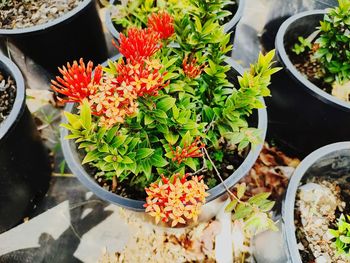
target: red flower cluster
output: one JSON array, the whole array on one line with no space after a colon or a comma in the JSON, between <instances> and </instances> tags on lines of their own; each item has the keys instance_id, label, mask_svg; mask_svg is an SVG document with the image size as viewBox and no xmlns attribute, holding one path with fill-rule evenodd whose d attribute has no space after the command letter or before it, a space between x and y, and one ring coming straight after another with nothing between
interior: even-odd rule
<instances>
[{"instance_id":1,"label":"red flower cluster","mask_svg":"<svg viewBox=\"0 0 350 263\"><path fill-rule=\"evenodd\" d=\"M124 83L133 87L135 93L140 97L146 95L157 96L159 90L165 87L169 83L164 83L163 79L166 73L160 73L161 68L163 67L158 60L146 60L143 62L136 62L128 61L128 63L124 63L124 61L118 63L117 68L118 75L117 75L115 83L116 85L120 85Z\"/></svg>"},{"instance_id":2,"label":"red flower cluster","mask_svg":"<svg viewBox=\"0 0 350 263\"><path fill-rule=\"evenodd\" d=\"M147 197L145 207L148 214L155 218L156 225L161 220L164 222L170 222L172 227L176 226L178 224L186 224L186 220L192 220L196 222L202 206L205 202L205 198L209 195L206 191L209 187L203 182L202 177L193 176L191 180L187 180L188 174L180 177L180 174L175 174L172 180L167 178L162 175L161 180L157 183L152 183L149 188L146 188Z\"/></svg>"},{"instance_id":3,"label":"red flower cluster","mask_svg":"<svg viewBox=\"0 0 350 263\"><path fill-rule=\"evenodd\" d=\"M81 103L85 98L89 98L89 96L95 94L97 89L97 85L100 83L102 76L102 66L98 65L95 69L94 76L92 76L93 66L93 62L89 61L86 67L83 59L79 59L79 65L78 62L74 60L73 64L67 63L67 69L64 65L62 68L59 68L59 71L62 75L62 77L56 77L57 81L53 80L51 81L52 83L51 88L58 93L62 94L68 97L67 99L58 98L64 102L76 102Z\"/></svg>"},{"instance_id":4,"label":"red flower cluster","mask_svg":"<svg viewBox=\"0 0 350 263\"><path fill-rule=\"evenodd\" d=\"M201 149L205 147L205 144L201 142L199 137L197 137L194 142L193 142L188 146L184 145L183 149L179 146L177 146L175 150L172 150L172 152L174 156L172 159L173 161L177 161L179 165L180 164L187 158L191 158L202 157L203 155L201 151Z\"/></svg>"},{"instance_id":5,"label":"red flower cluster","mask_svg":"<svg viewBox=\"0 0 350 263\"><path fill-rule=\"evenodd\" d=\"M149 28L153 31L158 33L161 39L167 39L171 37L174 33L175 32L174 25L174 19L171 15L166 12L163 11L156 14L155 13L151 15L148 19L148 28Z\"/></svg>"},{"instance_id":6,"label":"red flower cluster","mask_svg":"<svg viewBox=\"0 0 350 263\"><path fill-rule=\"evenodd\" d=\"M150 29L144 29L130 28L127 33L127 37L121 33L120 35L119 46L114 43L114 44L122 55L126 58L132 61L140 62L145 59L147 59L157 52L161 47L159 43L159 38L160 38L159 34Z\"/></svg>"},{"instance_id":7,"label":"red flower cluster","mask_svg":"<svg viewBox=\"0 0 350 263\"><path fill-rule=\"evenodd\" d=\"M196 58L192 58L188 59L188 56L186 56L183 61L182 65L184 73L186 76L192 79L197 78L203 71L205 67L205 65L200 65L202 66L197 65L197 60Z\"/></svg>"}]
</instances>

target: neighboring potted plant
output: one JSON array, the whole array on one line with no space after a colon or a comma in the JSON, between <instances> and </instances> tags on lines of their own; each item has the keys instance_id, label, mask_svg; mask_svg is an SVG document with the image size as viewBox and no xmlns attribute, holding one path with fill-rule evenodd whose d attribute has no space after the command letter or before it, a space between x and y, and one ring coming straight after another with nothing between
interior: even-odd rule
<instances>
[{"instance_id":1,"label":"neighboring potted plant","mask_svg":"<svg viewBox=\"0 0 350 263\"><path fill-rule=\"evenodd\" d=\"M7 38L16 45L27 56L33 59L34 61L53 74L57 73L57 65L61 65L67 61L76 59L80 57L84 57L97 63L105 61L108 57L107 49L101 24L94 0L55 1L45 0L33 1L5 0L0 2L0 36L4 42Z\"/></svg>"},{"instance_id":2,"label":"neighboring potted plant","mask_svg":"<svg viewBox=\"0 0 350 263\"><path fill-rule=\"evenodd\" d=\"M349 209L348 205L349 195L350 147L350 142L340 142L323 147L317 150L305 158L299 165L291 178L283 205L282 212L284 233L287 244L289 255L292 262L349 262L349 226L348 221Z\"/></svg>"},{"instance_id":3,"label":"neighboring potted plant","mask_svg":"<svg viewBox=\"0 0 350 263\"><path fill-rule=\"evenodd\" d=\"M279 60L285 69L275 76L272 88L272 99L267 100L271 125L271 135L300 154L304 156L316 149L329 143L349 139L350 129L345 125L350 119L350 104L347 100L349 95L350 59L349 47L350 39L349 33L350 0L339 0L339 6L325 11L310 11L296 15L290 18L280 27L276 40L276 49Z\"/></svg>"},{"instance_id":4,"label":"neighboring potted plant","mask_svg":"<svg viewBox=\"0 0 350 263\"><path fill-rule=\"evenodd\" d=\"M162 10L167 12L176 17L182 17L186 14L191 12L192 3L188 0L172 1L157 1L153 0L149 1L143 1L139 0L135 1L127 1L111 0L105 4L108 8L106 12L106 21L107 27L114 38L119 39L120 33L125 33L131 27L146 27L149 15ZM209 15L214 18L217 19L220 25L224 25L224 31L231 34L230 37L230 43L233 44L236 27L243 14L245 0L238 0L234 1L230 0L222 0L208 1L202 0L196 2L197 7L201 6L206 11L206 16Z\"/></svg>"},{"instance_id":5,"label":"neighboring potted plant","mask_svg":"<svg viewBox=\"0 0 350 263\"><path fill-rule=\"evenodd\" d=\"M117 48L124 57L116 61L109 61L106 67L98 66L94 68L90 61L86 66L82 60L60 70L63 76L52 82L52 89L65 96L60 100L77 103L68 105L65 114L66 118L61 135L68 140L62 140L64 154L70 168L86 186L103 199L130 209L147 212L154 217L173 226L186 224L196 220L203 204L217 198L241 179L253 165L259 154L266 131L266 112L262 97L269 95L270 76L279 69L272 68L273 51L264 56L260 55L257 63L244 73L239 66L225 56L229 46L229 36L215 19L199 20L205 11L193 5L195 12L177 20L164 11L150 15L148 27L143 29L129 28L127 35L121 34ZM231 205L231 210L236 208L237 203ZM167 45L176 40L177 45ZM198 30L194 35L193 26Z\"/></svg>"},{"instance_id":6,"label":"neighboring potted plant","mask_svg":"<svg viewBox=\"0 0 350 263\"><path fill-rule=\"evenodd\" d=\"M51 170L51 166L49 160L48 151L43 144L32 117L25 103L25 87L22 75L16 65L7 58L0 54L0 164L0 193L1 197L0 204L0 233L5 231L19 223L26 217L39 199L44 196L48 188Z\"/></svg>"}]
</instances>

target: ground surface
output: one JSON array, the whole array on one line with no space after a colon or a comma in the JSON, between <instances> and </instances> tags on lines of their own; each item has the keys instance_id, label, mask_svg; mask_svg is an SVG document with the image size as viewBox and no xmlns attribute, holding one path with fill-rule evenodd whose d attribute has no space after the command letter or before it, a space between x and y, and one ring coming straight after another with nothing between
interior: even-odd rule
<instances>
[{"instance_id":1,"label":"ground surface","mask_svg":"<svg viewBox=\"0 0 350 263\"><path fill-rule=\"evenodd\" d=\"M129 235L127 227L118 207L105 203L87 191L69 171L62 161L62 155L59 149L59 138L55 129L61 113L46 103L51 99L50 93L46 92L49 86L45 71L34 64L13 47L10 47L12 56L20 67L25 76L29 90L27 94L41 99L35 101L28 99L28 105L35 114L41 121L39 128L46 139L49 147L55 150L55 169L48 194L35 210L28 221L7 232L0 235L0 262L97 262L106 250L110 252L121 250L126 243ZM312 0L246 0L244 15L237 29L233 57L245 67L256 59L259 50L273 48L274 34L281 18L305 10L323 8L335 2L331 0L316 1ZM254 239L254 255L257 262L271 263L286 262L285 249L283 245L281 233L266 233ZM6 46L6 40L2 44L3 53L8 54L9 50ZM110 44L110 36L106 32L106 39ZM115 55L112 46L110 55Z\"/></svg>"}]
</instances>

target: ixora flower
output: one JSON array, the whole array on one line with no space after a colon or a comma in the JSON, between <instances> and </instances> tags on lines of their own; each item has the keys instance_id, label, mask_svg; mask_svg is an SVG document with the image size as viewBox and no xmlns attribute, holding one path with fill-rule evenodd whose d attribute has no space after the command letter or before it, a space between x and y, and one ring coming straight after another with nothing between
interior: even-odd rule
<instances>
[{"instance_id":1,"label":"ixora flower","mask_svg":"<svg viewBox=\"0 0 350 263\"><path fill-rule=\"evenodd\" d=\"M185 74L188 78L193 79L197 78L203 71L205 67L205 65L197 65L197 59L195 58L190 57L190 58L186 55L184 59L183 58L182 66L184 74Z\"/></svg>"},{"instance_id":2,"label":"ixora flower","mask_svg":"<svg viewBox=\"0 0 350 263\"><path fill-rule=\"evenodd\" d=\"M180 164L185 160L188 158L193 158L202 157L203 155L201 151L201 149L205 147L205 144L200 141L200 137L198 137L189 145L188 146L184 145L184 147L177 146L175 150L172 150L172 152L174 156L172 159L172 160L178 162L176 163Z\"/></svg>"},{"instance_id":3,"label":"ixora flower","mask_svg":"<svg viewBox=\"0 0 350 263\"><path fill-rule=\"evenodd\" d=\"M62 77L56 77L56 81L52 80L51 88L58 93L67 96L67 99L58 98L63 102L75 102L82 103L83 100L91 95L95 94L97 87L101 80L102 76L102 67L103 66L99 65L93 70L93 62L89 61L86 67L82 58L78 61L80 62L74 61L71 66L70 63L67 63L67 67L64 66L58 70L62 75ZM94 74L92 77L92 71L94 70Z\"/></svg>"},{"instance_id":4,"label":"ixora flower","mask_svg":"<svg viewBox=\"0 0 350 263\"><path fill-rule=\"evenodd\" d=\"M155 32L159 33L161 39L167 39L174 35L175 30L174 27L174 19L171 15L164 11L160 11L162 12L151 14L148 20L148 28L149 28Z\"/></svg>"},{"instance_id":5,"label":"ixora flower","mask_svg":"<svg viewBox=\"0 0 350 263\"><path fill-rule=\"evenodd\" d=\"M169 83L164 81L164 76L168 73L160 73L161 68L164 66L160 64L159 60L153 59L149 60L147 59L142 62L134 62L130 60L126 63L122 60L116 65L117 71L118 73L115 79L115 84L120 86L123 82L133 87L134 92L140 97L145 95L158 96L158 91L165 87Z\"/></svg>"},{"instance_id":6,"label":"ixora flower","mask_svg":"<svg viewBox=\"0 0 350 263\"><path fill-rule=\"evenodd\" d=\"M110 78L107 78L102 84L98 86L98 90L95 94L90 96L90 101L91 107L96 113L94 114L100 116L99 125L107 128L111 128L118 123L123 123L126 116L131 116L137 113L138 108L137 97L138 97L134 90L132 86L128 85L124 82L119 86L115 86Z\"/></svg>"},{"instance_id":7,"label":"ixora flower","mask_svg":"<svg viewBox=\"0 0 350 263\"><path fill-rule=\"evenodd\" d=\"M171 179L161 176L161 180L157 183L152 183L149 188L146 188L147 195L145 207L148 214L155 218L155 222L157 223L161 220L164 222L170 222L172 227L173 227L179 224L185 224L189 220L197 221L203 204L205 203L205 199L209 194L205 191L208 189L207 185L203 182L202 177L193 176L191 179L186 179L190 176L187 173L182 178L180 174L174 174Z\"/></svg>"},{"instance_id":8,"label":"ixora flower","mask_svg":"<svg viewBox=\"0 0 350 263\"><path fill-rule=\"evenodd\" d=\"M127 36L121 33L120 36L119 45L114 44L121 54L127 59L133 61L140 62L150 57L156 53L161 47L159 43L160 35L154 31L148 28L144 29L130 28L127 33Z\"/></svg>"}]
</instances>

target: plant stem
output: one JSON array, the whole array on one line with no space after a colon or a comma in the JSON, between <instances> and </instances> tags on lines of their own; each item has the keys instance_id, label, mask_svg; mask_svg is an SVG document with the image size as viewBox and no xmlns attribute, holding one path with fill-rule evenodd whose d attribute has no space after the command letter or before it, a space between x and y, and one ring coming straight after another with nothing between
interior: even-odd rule
<instances>
[{"instance_id":1,"label":"plant stem","mask_svg":"<svg viewBox=\"0 0 350 263\"><path fill-rule=\"evenodd\" d=\"M225 183L223 179L220 174L220 173L214 163L209 155L209 154L205 147L204 146L203 150L205 153L205 154L212 165L217 175L223 184L226 190L229 194L232 197L238 201L236 202L242 203L242 201L238 198L237 198L235 194L232 193L234 192L231 192Z\"/></svg>"}]
</instances>

